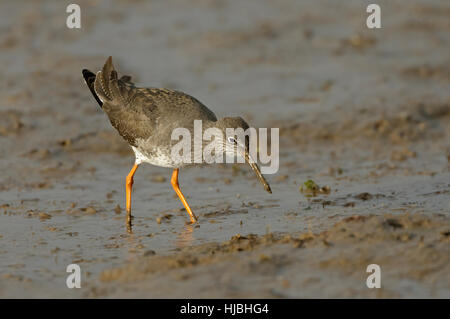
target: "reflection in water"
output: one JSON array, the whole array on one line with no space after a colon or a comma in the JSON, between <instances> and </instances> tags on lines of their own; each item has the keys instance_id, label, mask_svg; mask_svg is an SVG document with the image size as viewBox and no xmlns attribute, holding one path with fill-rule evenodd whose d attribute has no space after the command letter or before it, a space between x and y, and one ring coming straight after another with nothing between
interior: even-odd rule
<instances>
[{"instance_id":1,"label":"reflection in water","mask_svg":"<svg viewBox=\"0 0 450 319\"><path fill-rule=\"evenodd\" d=\"M177 237L175 244L177 248L183 248L189 246L191 246L193 241L195 239L193 235L194 229L194 225L192 224L186 224L180 231Z\"/></svg>"},{"instance_id":2,"label":"reflection in water","mask_svg":"<svg viewBox=\"0 0 450 319\"><path fill-rule=\"evenodd\" d=\"M132 221L133 217L130 212L129 214L127 211L126 221L127 229L127 233L131 234L133 233L132 228Z\"/></svg>"},{"instance_id":3,"label":"reflection in water","mask_svg":"<svg viewBox=\"0 0 450 319\"><path fill-rule=\"evenodd\" d=\"M133 232L132 228L132 224L133 216L129 213L127 211L126 220L126 224L128 236L125 236L127 243L128 250L128 254L126 258L129 262L130 261L134 259L138 256L136 248L137 243L136 238Z\"/></svg>"}]
</instances>

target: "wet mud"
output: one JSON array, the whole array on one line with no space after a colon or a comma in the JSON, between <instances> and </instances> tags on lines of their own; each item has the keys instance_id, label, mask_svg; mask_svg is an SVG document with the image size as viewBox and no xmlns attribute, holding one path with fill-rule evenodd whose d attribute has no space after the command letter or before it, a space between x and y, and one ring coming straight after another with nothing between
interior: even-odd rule
<instances>
[{"instance_id":1,"label":"wet mud","mask_svg":"<svg viewBox=\"0 0 450 319\"><path fill-rule=\"evenodd\" d=\"M443 1L378 2L383 9L383 28L375 31L365 28L366 4L354 1L337 4L332 1L188 1L131 3L117 0L101 2L79 1L83 17L81 30L65 28L65 4L59 1L2 2L0 13L0 278L0 297L50 298L143 297L256 297L279 298L312 297L355 298L450 297L450 183L449 4ZM280 128L280 165L278 173L266 176L274 194L265 192L249 167L243 164L196 167L180 170L180 186L200 222L187 226L188 216L170 185L171 170L143 164L136 174L133 193L133 230L127 233L125 206L125 178L134 163L133 151L116 133L82 81L81 69L98 70L108 56L112 55L120 74L130 74L137 85L176 88L197 97L219 116L241 116L255 127ZM82 269L82 289L68 289L66 266L76 262ZM367 289L368 264L379 264L382 271L382 289Z\"/></svg>"}]
</instances>

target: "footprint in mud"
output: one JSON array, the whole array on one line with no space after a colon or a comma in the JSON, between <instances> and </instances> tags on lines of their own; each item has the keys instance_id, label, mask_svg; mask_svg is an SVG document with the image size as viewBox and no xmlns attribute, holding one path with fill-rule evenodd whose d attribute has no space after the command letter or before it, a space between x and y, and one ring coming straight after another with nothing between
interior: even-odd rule
<instances>
[{"instance_id":1,"label":"footprint in mud","mask_svg":"<svg viewBox=\"0 0 450 319\"><path fill-rule=\"evenodd\" d=\"M208 218L224 216L236 214L247 214L249 210L245 209L232 209L226 208L218 211L214 211L206 213L201 214L201 216Z\"/></svg>"},{"instance_id":2,"label":"footprint in mud","mask_svg":"<svg viewBox=\"0 0 450 319\"><path fill-rule=\"evenodd\" d=\"M349 194L345 196L336 198L331 200L319 198L315 198L310 201L310 203L315 204L321 204L324 209L327 206L340 206L348 208L349 207L356 207L356 203L353 201L349 201L349 197L350 198L356 199L364 202L369 201L373 199L385 198L394 199L394 196L387 196L383 194L371 194L367 192L363 192L356 195Z\"/></svg>"},{"instance_id":3,"label":"footprint in mud","mask_svg":"<svg viewBox=\"0 0 450 319\"><path fill-rule=\"evenodd\" d=\"M358 194L354 196L352 196L356 199L358 199L364 201L370 200L374 198L379 199L377 198L382 198L386 197L385 195L381 194L375 194L373 195L367 192L363 192L363 193Z\"/></svg>"}]
</instances>

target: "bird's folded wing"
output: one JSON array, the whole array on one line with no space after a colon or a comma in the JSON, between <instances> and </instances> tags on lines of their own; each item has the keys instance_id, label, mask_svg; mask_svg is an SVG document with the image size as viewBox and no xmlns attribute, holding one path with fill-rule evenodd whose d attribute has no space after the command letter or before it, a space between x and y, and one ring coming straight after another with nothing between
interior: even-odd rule
<instances>
[{"instance_id":1,"label":"bird's folded wing","mask_svg":"<svg viewBox=\"0 0 450 319\"><path fill-rule=\"evenodd\" d=\"M136 139L147 139L151 134L153 129L156 116L156 106L153 100L145 94L131 82L131 77L125 75L119 79L113 66L111 57L109 57L102 70L97 73L94 86L95 91L103 103L102 108L108 116L112 125L117 129L120 135L132 145L136 144Z\"/></svg>"},{"instance_id":2,"label":"bird's folded wing","mask_svg":"<svg viewBox=\"0 0 450 319\"><path fill-rule=\"evenodd\" d=\"M165 131L169 130L173 127L186 127L191 126L194 120L198 120L217 121L216 116L208 108L195 98L182 92L168 89L148 88L141 88L135 87L131 81L131 77L125 76L118 79L118 75L113 66L111 57L109 57L106 62L102 70L97 73L94 84L94 88L96 93L103 103L102 108L108 116L113 126L118 130L120 135L126 139L131 145L135 146L135 140L139 138L144 139L148 139L153 133L164 134L161 129ZM156 123L160 124L164 121L170 125L156 127Z\"/></svg>"},{"instance_id":3,"label":"bird's folded wing","mask_svg":"<svg viewBox=\"0 0 450 319\"><path fill-rule=\"evenodd\" d=\"M147 104L151 104L151 100L145 101L146 97L140 89L136 88L132 82L130 76L123 76L119 79L116 71L112 63L112 59L110 56L104 65L102 70L97 73L94 84L94 88L96 93L102 101L102 102L127 108L128 107L133 107L138 102L147 102Z\"/></svg>"}]
</instances>

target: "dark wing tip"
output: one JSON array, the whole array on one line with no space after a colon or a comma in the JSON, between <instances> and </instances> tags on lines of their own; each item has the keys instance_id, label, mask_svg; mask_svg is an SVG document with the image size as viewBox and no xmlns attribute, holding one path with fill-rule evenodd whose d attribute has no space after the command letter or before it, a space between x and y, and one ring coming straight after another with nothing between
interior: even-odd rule
<instances>
[{"instance_id":1,"label":"dark wing tip","mask_svg":"<svg viewBox=\"0 0 450 319\"><path fill-rule=\"evenodd\" d=\"M95 74L90 71L87 69L83 69L82 72L82 74L87 84L89 85L92 80L92 83L95 79Z\"/></svg>"},{"instance_id":2,"label":"dark wing tip","mask_svg":"<svg viewBox=\"0 0 450 319\"><path fill-rule=\"evenodd\" d=\"M88 74L92 72L88 71L90 70L84 69L82 71L83 78L84 76L85 80L87 76L88 77L90 75Z\"/></svg>"},{"instance_id":3,"label":"dark wing tip","mask_svg":"<svg viewBox=\"0 0 450 319\"><path fill-rule=\"evenodd\" d=\"M103 104L103 103L100 99L96 93L94 88L94 84L96 77L96 75L87 69L83 69L82 72L83 78L84 76L85 81L94 97L100 106L104 105Z\"/></svg>"}]
</instances>

